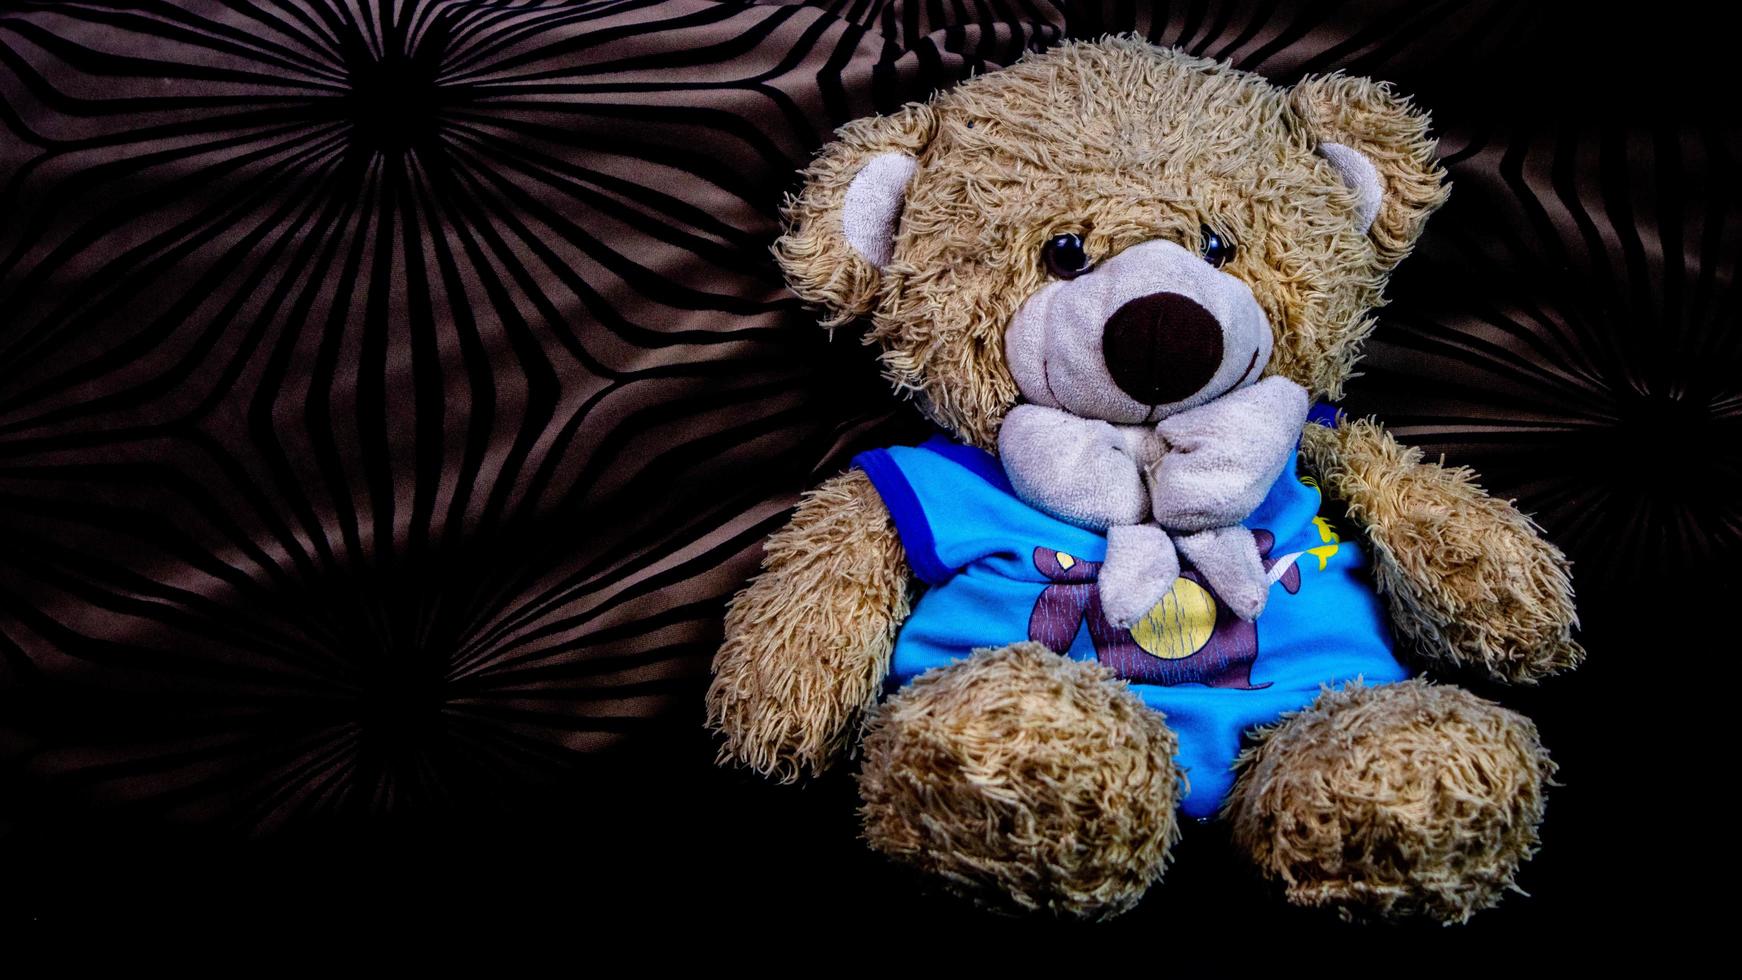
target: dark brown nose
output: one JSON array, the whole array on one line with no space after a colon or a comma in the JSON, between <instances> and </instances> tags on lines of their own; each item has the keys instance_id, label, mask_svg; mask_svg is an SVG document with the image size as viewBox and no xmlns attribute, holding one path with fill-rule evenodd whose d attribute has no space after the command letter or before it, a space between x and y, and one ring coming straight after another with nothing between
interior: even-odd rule
<instances>
[{"instance_id":1,"label":"dark brown nose","mask_svg":"<svg viewBox=\"0 0 1742 980\"><path fill-rule=\"evenodd\" d=\"M1105 324L1102 350L1110 375L1118 387L1138 402L1154 405L1181 401L1202 388L1212 379L1224 355L1220 323L1201 305L1182 294L1163 292L1138 297L1122 305Z\"/></svg>"}]
</instances>

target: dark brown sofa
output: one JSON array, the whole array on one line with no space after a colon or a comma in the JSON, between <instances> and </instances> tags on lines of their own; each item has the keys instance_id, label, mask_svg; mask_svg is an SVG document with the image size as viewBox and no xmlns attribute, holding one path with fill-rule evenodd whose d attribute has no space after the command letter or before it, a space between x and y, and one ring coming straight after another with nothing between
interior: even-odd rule
<instances>
[{"instance_id":1,"label":"dark brown sofa","mask_svg":"<svg viewBox=\"0 0 1742 980\"><path fill-rule=\"evenodd\" d=\"M921 433L849 330L829 341L783 286L767 252L781 195L831 129L1070 36L1129 29L1284 80L1336 68L1386 78L1432 110L1455 190L1395 284L1347 410L1382 417L1406 440L1480 471L1492 492L1516 499L1574 559L1589 665L1532 691L1481 690L1535 716L1563 770L1524 889L1459 937L1661 913L1643 886L1706 821L1689 705L1729 667L1720 645L1742 529L1738 491L1738 127L1698 23L1668 16L1641 25L1547 5L1402 3L1056 4L1035 0L628 3L314 0L186 3L9 3L0 12L0 844L17 870L6 911L35 930L78 929L87 917L201 916L242 921L385 912L592 922L618 915L880 939L935 926L1047 937L923 895L856 842L849 779L792 790L713 768L699 700L724 609L800 491L842 468L853 452ZM1284 907L1205 829L1188 836L1166 884L1104 936L1321 934L1335 921Z\"/></svg>"}]
</instances>

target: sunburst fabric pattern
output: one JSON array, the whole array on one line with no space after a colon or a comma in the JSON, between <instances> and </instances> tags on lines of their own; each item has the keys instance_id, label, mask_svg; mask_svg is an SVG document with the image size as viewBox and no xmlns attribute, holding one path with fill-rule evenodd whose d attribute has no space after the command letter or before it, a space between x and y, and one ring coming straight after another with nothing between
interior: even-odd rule
<instances>
[{"instance_id":1,"label":"sunburst fabric pattern","mask_svg":"<svg viewBox=\"0 0 1742 980\"><path fill-rule=\"evenodd\" d=\"M1734 576L1742 544L1742 319L1733 281L1742 244L1742 213L1731 184L1742 155L1742 132L1720 94L1730 89L1719 61L1702 61L1697 24L1685 30L1673 5L1646 22L1612 28L1575 7L1484 3L1186 4L1184 9L1124 3L1091 5L1073 21L1072 31L1128 30L1288 82L1304 74L1339 70L1386 79L1431 110L1454 190L1413 257L1402 266L1345 408L1380 417L1405 441L1477 470L1492 492L1518 501L1574 559L1577 584L1599 592ZM1625 32L1641 51L1666 51L1664 64L1630 60L1615 35Z\"/></svg>"},{"instance_id":2,"label":"sunburst fabric pattern","mask_svg":"<svg viewBox=\"0 0 1742 980\"><path fill-rule=\"evenodd\" d=\"M0 750L31 792L263 832L311 814L424 812L564 775L573 755L609 747L659 721L687 715L717 638L724 597L742 583L794 495L890 407L873 374L843 388L815 322L786 292L768 254L780 198L807 157L841 121L894 106L1057 37L1058 27L1019 7L981 23L913 23L894 11L716 2L308 2L12 5L0 17L0 311Z\"/></svg>"},{"instance_id":3,"label":"sunburst fabric pattern","mask_svg":"<svg viewBox=\"0 0 1742 980\"><path fill-rule=\"evenodd\" d=\"M919 432L847 330L830 343L783 287L766 251L796 172L839 122L890 108L1072 34L1129 29L1287 81L1336 68L1388 78L1433 110L1455 191L1399 277L1348 403L1530 510L1572 555L1581 592L1622 594L1633 583L1724 568L1739 550L1737 301L1733 283L1742 219L1730 177L1742 152L1734 126L1670 97L1686 80L1598 72L1569 51L1601 49L1546 8L1512 4L1043 3L380 0L122 2L10 2L0 14L0 772L5 798L257 834L328 818L418 813L511 800L521 786L572 782L576 760L674 728L699 729L701 691L727 597L742 585L800 491L842 468L854 452Z\"/></svg>"}]
</instances>

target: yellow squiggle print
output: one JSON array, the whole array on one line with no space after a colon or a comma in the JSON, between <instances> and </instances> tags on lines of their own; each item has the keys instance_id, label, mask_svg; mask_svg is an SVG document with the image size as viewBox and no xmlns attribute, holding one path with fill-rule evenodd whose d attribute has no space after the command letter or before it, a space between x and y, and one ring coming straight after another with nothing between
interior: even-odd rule
<instances>
[{"instance_id":1,"label":"yellow squiggle print","mask_svg":"<svg viewBox=\"0 0 1742 980\"><path fill-rule=\"evenodd\" d=\"M1327 566L1328 559L1337 553L1339 547L1340 537L1325 518L1321 516L1314 516L1313 522L1318 531L1321 540L1328 543L1318 547L1307 549L1307 553L1316 557L1319 562L1319 570L1323 571Z\"/></svg>"}]
</instances>

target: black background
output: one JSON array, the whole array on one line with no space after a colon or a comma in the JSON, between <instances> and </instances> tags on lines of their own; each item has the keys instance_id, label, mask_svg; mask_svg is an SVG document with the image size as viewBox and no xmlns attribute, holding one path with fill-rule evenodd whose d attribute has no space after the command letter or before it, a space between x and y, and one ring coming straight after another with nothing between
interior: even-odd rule
<instances>
[{"instance_id":1,"label":"black background","mask_svg":"<svg viewBox=\"0 0 1742 980\"><path fill-rule=\"evenodd\" d=\"M870 962L919 933L1014 946L1190 944L1225 956L1288 941L1412 950L1509 948L1548 935L1575 948L1658 939L1696 924L1701 892L1682 890L1671 878L1726 878L1727 798L1733 770L1716 695L1732 669L1737 460L1734 241L1719 253L1720 316L1687 328L1728 337L1713 346L1670 344L1671 324L1639 322L1643 309L1607 309L1596 333L1625 339L1614 350L1689 384L1646 384L1638 411L1585 438L1510 446L1434 439L1439 415L1429 361L1405 339L1376 343L1366 376L1350 387L1349 408L1415 423L1422 441L1471 464L1527 502L1575 558L1588 666L1533 690L1475 689L1533 716L1563 771L1551 792L1541 851L1519 878L1524 891L1458 929L1346 927L1326 913L1291 909L1246 869L1215 826L1189 829L1164 882L1136 911L1104 927L988 918L886 865L856 840L853 787L846 772L803 787L776 786L711 764L713 748L701 727L700 680L691 679L689 703L615 750L576 760L567 783L466 802L436 819L404 814L310 820L263 840L242 840L107 812L9 778L0 797L7 833L0 883L0 929L68 948L113 926L142 925L173 935L265 930L314 939L344 931L412 927L426 947L501 928L559 941L611 946L653 930L652 953L679 954L690 936L716 927L731 936L723 960L764 959L803 937L835 946L838 962ZM1734 154L1737 131L1735 56L1716 49L1716 18L1654 5L1613 16L1567 5L1504 24L1473 48L1440 53L1463 67L1410 62L1433 44L1347 59L1350 68L1390 76L1434 108L1443 127L1554 134L1694 126ZM1530 267L1487 268L1461 244L1495 232L1481 190L1459 196L1430 227L1422 259L1406 262L1393 291L1399 338L1432 330L1431 295L1460 273L1530 276ZM1603 179L1647 181L1667 207L1737 221L1736 160L1719 153L1698 172L1624 172ZM1645 526L1620 559L1573 533L1581 509L1596 507ZM1533 469L1573 483L1626 472L1634 511L1606 495L1528 497ZM874 390L874 369L853 344L836 341L817 368ZM1152 24L1141 4L1078 11L1073 33ZM1666 530L1671 513L1693 513L1699 539L1691 544ZM1506 413L1506 393L1464 389L1461 398ZM1151 34L1167 42L1180 38L1179 15L1154 18ZM1693 460L1659 478L1646 463ZM915 421L899 415L890 431L909 431Z\"/></svg>"}]
</instances>

